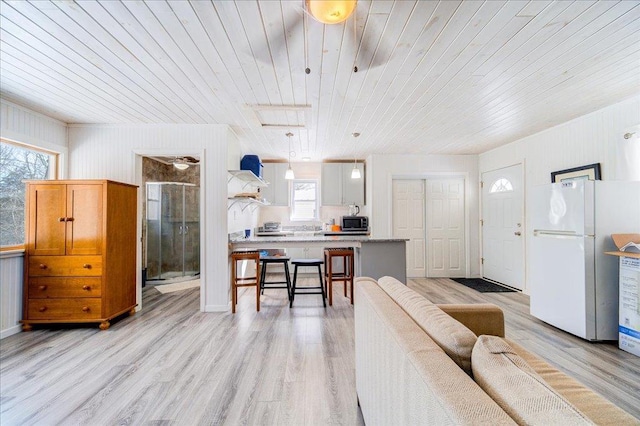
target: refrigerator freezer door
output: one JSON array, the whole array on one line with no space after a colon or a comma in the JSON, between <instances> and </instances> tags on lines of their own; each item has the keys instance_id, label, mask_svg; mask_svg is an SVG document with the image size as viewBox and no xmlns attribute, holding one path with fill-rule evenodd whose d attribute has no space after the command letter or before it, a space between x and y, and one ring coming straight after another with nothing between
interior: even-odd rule
<instances>
[{"instance_id":1,"label":"refrigerator freezer door","mask_svg":"<svg viewBox=\"0 0 640 426\"><path fill-rule=\"evenodd\" d=\"M594 279L593 251L594 247L593 237L576 237L561 235L539 234L532 238L530 311L532 315L560 329L589 340L595 339Z\"/></svg>"},{"instance_id":2,"label":"refrigerator freezer door","mask_svg":"<svg viewBox=\"0 0 640 426\"><path fill-rule=\"evenodd\" d=\"M560 231L578 235L593 235L594 227L593 181L574 180L565 182L544 185L533 188L531 218L534 231L538 230L549 231Z\"/></svg>"}]
</instances>

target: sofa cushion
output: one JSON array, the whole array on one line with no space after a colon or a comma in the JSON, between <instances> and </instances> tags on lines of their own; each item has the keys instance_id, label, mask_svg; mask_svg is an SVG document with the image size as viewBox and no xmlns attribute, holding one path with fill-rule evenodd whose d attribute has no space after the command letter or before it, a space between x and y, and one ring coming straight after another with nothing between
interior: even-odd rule
<instances>
[{"instance_id":1,"label":"sofa cushion","mask_svg":"<svg viewBox=\"0 0 640 426\"><path fill-rule=\"evenodd\" d=\"M462 324L444 312L435 305L416 292L392 277L383 277L378 280L379 286L439 345L441 349L469 375L471 375L471 353L476 340L477 336Z\"/></svg>"},{"instance_id":2,"label":"sofa cushion","mask_svg":"<svg viewBox=\"0 0 640 426\"><path fill-rule=\"evenodd\" d=\"M476 382L519 424L572 425L593 424L586 416L555 391L519 356L504 339L495 336L481 335L473 348L472 359L473 374Z\"/></svg>"},{"instance_id":3,"label":"sofa cushion","mask_svg":"<svg viewBox=\"0 0 640 426\"><path fill-rule=\"evenodd\" d=\"M517 343L509 340L505 340L512 348L547 384L596 424L604 426L640 425L640 421L595 392L552 366L536 355L529 352Z\"/></svg>"}]
</instances>

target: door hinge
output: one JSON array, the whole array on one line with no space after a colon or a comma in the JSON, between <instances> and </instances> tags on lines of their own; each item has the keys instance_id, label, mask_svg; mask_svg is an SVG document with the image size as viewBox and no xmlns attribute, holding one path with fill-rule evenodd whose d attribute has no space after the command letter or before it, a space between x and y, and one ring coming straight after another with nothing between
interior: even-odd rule
<instances>
[{"instance_id":1,"label":"door hinge","mask_svg":"<svg viewBox=\"0 0 640 426\"><path fill-rule=\"evenodd\" d=\"M484 224L484 223L483 219L480 219L480 223L482 227Z\"/></svg>"},{"instance_id":2,"label":"door hinge","mask_svg":"<svg viewBox=\"0 0 640 426\"><path fill-rule=\"evenodd\" d=\"M483 188L483 181L480 181L480 187Z\"/></svg>"},{"instance_id":3,"label":"door hinge","mask_svg":"<svg viewBox=\"0 0 640 426\"><path fill-rule=\"evenodd\" d=\"M481 258L481 263L484 264L484 258Z\"/></svg>"}]
</instances>

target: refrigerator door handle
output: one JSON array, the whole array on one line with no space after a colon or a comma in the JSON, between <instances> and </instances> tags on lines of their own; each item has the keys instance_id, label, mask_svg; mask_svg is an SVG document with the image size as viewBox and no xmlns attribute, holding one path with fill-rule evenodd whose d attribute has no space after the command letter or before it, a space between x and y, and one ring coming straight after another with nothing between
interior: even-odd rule
<instances>
[{"instance_id":1,"label":"refrigerator door handle","mask_svg":"<svg viewBox=\"0 0 640 426\"><path fill-rule=\"evenodd\" d=\"M543 235L553 235L572 236L578 236L575 231L546 230L538 229L534 229L533 234L534 232L534 236Z\"/></svg>"},{"instance_id":2,"label":"refrigerator door handle","mask_svg":"<svg viewBox=\"0 0 640 426\"><path fill-rule=\"evenodd\" d=\"M533 234L535 236L547 237L570 238L593 238L596 236L591 234L588 235L575 233L575 231L558 231L544 230L534 229Z\"/></svg>"}]
</instances>

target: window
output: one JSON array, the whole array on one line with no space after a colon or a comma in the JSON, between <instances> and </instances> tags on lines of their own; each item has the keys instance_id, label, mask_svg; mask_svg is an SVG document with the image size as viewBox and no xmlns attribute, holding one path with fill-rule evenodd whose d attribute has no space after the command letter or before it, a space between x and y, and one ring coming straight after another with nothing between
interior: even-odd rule
<instances>
[{"instance_id":1,"label":"window","mask_svg":"<svg viewBox=\"0 0 640 426\"><path fill-rule=\"evenodd\" d=\"M318 182L315 180L294 180L292 184L291 201L292 210L291 213L291 220L318 220Z\"/></svg>"},{"instance_id":2,"label":"window","mask_svg":"<svg viewBox=\"0 0 640 426\"><path fill-rule=\"evenodd\" d=\"M493 183L490 189L490 193L506 192L513 191L513 187L511 183L508 179L504 178L500 178Z\"/></svg>"},{"instance_id":3,"label":"window","mask_svg":"<svg viewBox=\"0 0 640 426\"><path fill-rule=\"evenodd\" d=\"M31 179L51 179L55 177L57 165L57 154L2 140L0 144L0 245L4 248L16 248L16 246L23 246L25 241L24 229L25 187L24 180Z\"/></svg>"}]
</instances>

